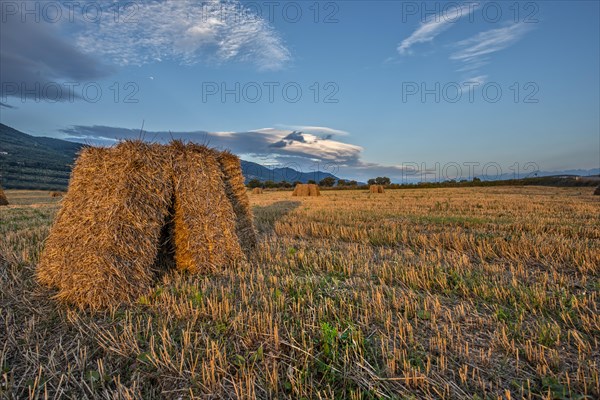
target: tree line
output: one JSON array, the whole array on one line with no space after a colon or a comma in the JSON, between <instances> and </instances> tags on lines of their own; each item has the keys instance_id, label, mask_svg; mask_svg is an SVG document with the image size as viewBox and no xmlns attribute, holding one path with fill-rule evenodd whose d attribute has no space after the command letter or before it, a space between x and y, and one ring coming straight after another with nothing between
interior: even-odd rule
<instances>
[{"instance_id":1,"label":"tree line","mask_svg":"<svg viewBox=\"0 0 600 400\"><path fill-rule=\"evenodd\" d=\"M380 177L369 179L367 185L361 184L354 180L336 179L332 177L327 177L318 182L311 180L306 182L310 184L317 184L322 187L335 187L339 189L366 189L370 185L382 185L389 189L433 188L488 186L524 186L528 185L551 186L598 186L598 181L579 180L574 177L560 177L537 177L491 181L483 181L479 178L475 177L471 180L450 180L439 182L401 183L403 184L394 183L387 177ZM258 187L271 189L280 188L292 188L299 184L304 183L299 181L291 182L284 181L276 182L270 180L266 181L261 181L257 179L251 179L247 185L250 189Z\"/></svg>"}]
</instances>

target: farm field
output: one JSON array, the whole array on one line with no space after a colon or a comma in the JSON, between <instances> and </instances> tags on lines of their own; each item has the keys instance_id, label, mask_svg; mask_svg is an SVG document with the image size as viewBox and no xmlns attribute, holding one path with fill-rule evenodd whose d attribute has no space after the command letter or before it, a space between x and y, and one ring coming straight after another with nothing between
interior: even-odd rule
<instances>
[{"instance_id":1,"label":"farm field","mask_svg":"<svg viewBox=\"0 0 600 400\"><path fill-rule=\"evenodd\" d=\"M383 195L351 190L323 190L320 197L292 197L290 191L266 191L262 194L250 194L260 245L249 261L205 276L170 272L134 304L94 314L53 302L53 292L36 284L33 278L40 251L61 201L44 191L5 191L11 205L0 208L0 398L205 398L407 399L414 398L470 399L474 398L591 399L600 397L600 197L592 195L594 188L494 187L415 190L386 190Z\"/></svg>"}]
</instances>

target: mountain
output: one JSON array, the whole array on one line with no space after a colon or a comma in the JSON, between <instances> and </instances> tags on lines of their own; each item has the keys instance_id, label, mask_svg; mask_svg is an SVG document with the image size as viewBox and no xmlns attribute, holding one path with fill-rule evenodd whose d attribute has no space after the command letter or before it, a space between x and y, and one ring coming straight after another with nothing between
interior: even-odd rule
<instances>
[{"instance_id":1,"label":"mountain","mask_svg":"<svg viewBox=\"0 0 600 400\"><path fill-rule=\"evenodd\" d=\"M259 164L242 160L241 162L242 170L247 183L250 179L257 179L261 181L268 181L268 180L276 182L286 181L292 183L298 181L303 183L307 183L310 180L317 182L327 177L333 177L337 181L339 178L330 173L320 171L306 172L301 172L288 167L280 168L268 168Z\"/></svg>"},{"instance_id":2,"label":"mountain","mask_svg":"<svg viewBox=\"0 0 600 400\"><path fill-rule=\"evenodd\" d=\"M14 189L30 189L63 190L67 187L71 169L77 154L85 145L78 143L52 138L32 136L0 123L0 185L5 188ZM289 182L299 181L305 183L309 180L319 181L326 177L338 178L328 172L314 172L304 173L291 168L268 168L256 163L242 160L242 170L247 182L252 179L263 181L271 180L277 182L285 180Z\"/></svg>"},{"instance_id":3,"label":"mountain","mask_svg":"<svg viewBox=\"0 0 600 400\"><path fill-rule=\"evenodd\" d=\"M78 151L85 145L52 138L31 136L0 123L0 183L4 188L23 189L45 189L56 190L65 189L68 183L71 167Z\"/></svg>"}]
</instances>

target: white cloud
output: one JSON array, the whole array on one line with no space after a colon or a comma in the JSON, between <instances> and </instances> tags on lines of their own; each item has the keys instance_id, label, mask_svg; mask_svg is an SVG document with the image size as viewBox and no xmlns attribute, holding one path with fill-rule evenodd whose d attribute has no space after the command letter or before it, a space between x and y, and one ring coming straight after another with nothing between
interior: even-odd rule
<instances>
[{"instance_id":1,"label":"white cloud","mask_svg":"<svg viewBox=\"0 0 600 400\"><path fill-rule=\"evenodd\" d=\"M456 45L459 49L450 56L450 59L463 62L467 65L462 69L474 69L485 64L489 61L489 55L504 49L510 46L519 40L529 29L528 25L521 23L514 23L514 24L504 27L481 32L470 38L457 42Z\"/></svg>"},{"instance_id":2,"label":"white cloud","mask_svg":"<svg viewBox=\"0 0 600 400\"><path fill-rule=\"evenodd\" d=\"M450 27L449 21L443 20L437 20L433 19L433 20L422 23L418 29L413 32L410 36L401 42L397 49L401 55L410 54L410 49L414 44L430 42L439 34Z\"/></svg>"},{"instance_id":3,"label":"white cloud","mask_svg":"<svg viewBox=\"0 0 600 400\"><path fill-rule=\"evenodd\" d=\"M288 154L327 161L334 161L342 163L355 163L363 149L362 147L330 139L330 135L324 138L310 133L295 131L289 131L274 129L264 129L261 133L271 134L271 144L269 144L269 148L277 149Z\"/></svg>"},{"instance_id":4,"label":"white cloud","mask_svg":"<svg viewBox=\"0 0 600 400\"><path fill-rule=\"evenodd\" d=\"M292 58L289 51L276 31L266 20L250 12L237 0L225 2L214 1L204 2L188 0L161 0L149 2L135 2L136 6L127 20L111 18L103 18L100 23L84 23L76 41L79 48L89 53L106 56L119 65L138 65L170 59L186 64L193 64L203 61L218 63L233 61L249 62L261 70L272 70L281 68Z\"/></svg>"},{"instance_id":5,"label":"white cloud","mask_svg":"<svg viewBox=\"0 0 600 400\"><path fill-rule=\"evenodd\" d=\"M238 132L225 131L215 132L200 131L188 132L174 132L144 131L144 137L161 142L167 142L172 139L178 139L209 144L214 147L230 149L237 154L265 157L299 157L308 160L316 160L334 162L344 165L357 164L364 148L332 139L329 135L324 137L309 133L286 129L268 128L263 128L257 130ZM107 143L117 140L138 138L140 134L139 129L135 129L101 126L76 126L61 130L68 138L80 141ZM333 128L320 127L323 131L337 131Z\"/></svg>"},{"instance_id":6,"label":"white cloud","mask_svg":"<svg viewBox=\"0 0 600 400\"><path fill-rule=\"evenodd\" d=\"M347 136L349 132L341 130L318 126L302 125L283 125L282 127L291 129L295 130L299 130L303 132L310 133L318 135L331 136Z\"/></svg>"},{"instance_id":7,"label":"white cloud","mask_svg":"<svg viewBox=\"0 0 600 400\"><path fill-rule=\"evenodd\" d=\"M398 181L410 176L414 167L401 165L383 165L376 163L367 162L362 159L363 147L294 130L274 128L262 128L256 130L237 132L224 131L220 132L195 131L188 132L144 131L143 138L153 141L164 142L176 139L201 143L220 149L228 149L247 160L276 165L286 165L298 170L310 171L316 165L341 177L366 180L378 176L388 176ZM97 145L112 145L119 140L140 138L139 128L134 129L102 126L74 126L61 130L67 139ZM326 131L337 131L333 128L319 127Z\"/></svg>"},{"instance_id":8,"label":"white cloud","mask_svg":"<svg viewBox=\"0 0 600 400\"><path fill-rule=\"evenodd\" d=\"M456 17L449 17L446 12L441 12L428 18L407 38L402 41L397 48L398 52L402 55L410 54L410 48L414 45L420 43L432 42L438 35L449 28L461 18L470 14L480 6L478 4L469 6L466 12L462 5L460 5L460 14Z\"/></svg>"}]
</instances>

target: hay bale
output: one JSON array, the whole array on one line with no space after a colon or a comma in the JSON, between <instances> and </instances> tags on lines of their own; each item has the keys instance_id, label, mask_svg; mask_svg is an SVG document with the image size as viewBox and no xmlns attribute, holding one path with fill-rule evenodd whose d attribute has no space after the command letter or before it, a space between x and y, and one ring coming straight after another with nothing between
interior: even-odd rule
<instances>
[{"instance_id":1,"label":"hay bale","mask_svg":"<svg viewBox=\"0 0 600 400\"><path fill-rule=\"evenodd\" d=\"M309 194L308 184L297 184L294 189L292 196L308 196Z\"/></svg>"},{"instance_id":2,"label":"hay bale","mask_svg":"<svg viewBox=\"0 0 600 400\"><path fill-rule=\"evenodd\" d=\"M252 194L263 194L263 190L264 189L257 187L252 190Z\"/></svg>"},{"instance_id":3,"label":"hay bale","mask_svg":"<svg viewBox=\"0 0 600 400\"><path fill-rule=\"evenodd\" d=\"M297 184L293 192L292 196L297 196L301 197L308 196L320 196L320 191L318 185L314 184Z\"/></svg>"},{"instance_id":4,"label":"hay bale","mask_svg":"<svg viewBox=\"0 0 600 400\"><path fill-rule=\"evenodd\" d=\"M225 193L230 201L236 216L236 232L242 249L249 250L253 248L257 245L257 235L253 223L253 218L245 184L244 177L242 173L241 164L239 157L227 151L218 154L218 160L224 177Z\"/></svg>"},{"instance_id":5,"label":"hay bale","mask_svg":"<svg viewBox=\"0 0 600 400\"><path fill-rule=\"evenodd\" d=\"M80 155L72 172L69 188L42 252L36 275L40 283L58 288L57 299L75 304L80 307L101 308L134 300L147 291L158 273L167 267L195 273L214 271L217 267L244 259L243 247L256 245L256 236L252 223L252 217L238 158L228 153L220 153L203 146L174 142L168 145L146 144L140 141L126 141L112 148L86 148Z\"/></svg>"},{"instance_id":6,"label":"hay bale","mask_svg":"<svg viewBox=\"0 0 600 400\"><path fill-rule=\"evenodd\" d=\"M309 196L320 196L320 193L319 186L315 184L308 184L309 190Z\"/></svg>"},{"instance_id":7,"label":"hay bale","mask_svg":"<svg viewBox=\"0 0 600 400\"><path fill-rule=\"evenodd\" d=\"M384 193L384 187L381 185L370 185L370 193Z\"/></svg>"},{"instance_id":8,"label":"hay bale","mask_svg":"<svg viewBox=\"0 0 600 400\"><path fill-rule=\"evenodd\" d=\"M231 202L226 193L223 173L217 158L218 154L204 146L175 142L170 145L174 152L173 168L174 190L174 230L175 258L177 269L197 273L213 272L219 266L243 259L243 253L236 233L237 219Z\"/></svg>"},{"instance_id":9,"label":"hay bale","mask_svg":"<svg viewBox=\"0 0 600 400\"><path fill-rule=\"evenodd\" d=\"M595 189L594 194L595 195L600 195L600 185Z\"/></svg>"},{"instance_id":10,"label":"hay bale","mask_svg":"<svg viewBox=\"0 0 600 400\"><path fill-rule=\"evenodd\" d=\"M10 205L9 204L8 200L2 188L0 186L0 206Z\"/></svg>"},{"instance_id":11,"label":"hay bale","mask_svg":"<svg viewBox=\"0 0 600 400\"><path fill-rule=\"evenodd\" d=\"M165 161L169 156L164 146L146 144L139 141L126 141L112 148L85 148L78 157L71 175L68 191L46 241L36 273L39 283L58 288L57 299L83 307L98 308L134 300L146 291L154 278L155 266L163 226L169 217L169 207L172 202L173 190L171 164Z\"/></svg>"}]
</instances>

